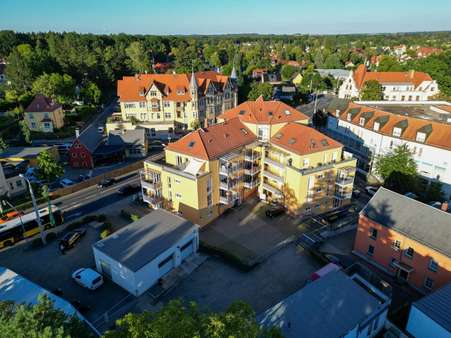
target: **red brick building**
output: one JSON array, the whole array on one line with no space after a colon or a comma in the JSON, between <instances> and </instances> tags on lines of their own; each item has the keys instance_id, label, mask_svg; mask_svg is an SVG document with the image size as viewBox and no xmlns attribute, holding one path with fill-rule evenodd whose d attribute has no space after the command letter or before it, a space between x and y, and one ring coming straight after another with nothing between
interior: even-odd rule
<instances>
[{"instance_id":1,"label":"red brick building","mask_svg":"<svg viewBox=\"0 0 451 338\"><path fill-rule=\"evenodd\" d=\"M427 292L438 289L451 281L451 214L381 187L361 212L354 247L354 253L392 275L423 292Z\"/></svg>"},{"instance_id":2,"label":"red brick building","mask_svg":"<svg viewBox=\"0 0 451 338\"><path fill-rule=\"evenodd\" d=\"M69 159L69 165L74 168L93 168L95 163L94 162L94 153L101 143L102 143L103 139L102 135L100 134L95 125L90 125L79 135L78 135L68 151Z\"/></svg>"}]
</instances>

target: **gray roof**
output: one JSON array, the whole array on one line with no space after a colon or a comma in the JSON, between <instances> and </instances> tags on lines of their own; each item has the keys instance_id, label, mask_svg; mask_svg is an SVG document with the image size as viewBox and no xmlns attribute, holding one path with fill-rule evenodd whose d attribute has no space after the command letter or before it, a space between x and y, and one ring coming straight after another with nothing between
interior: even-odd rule
<instances>
[{"instance_id":1,"label":"gray roof","mask_svg":"<svg viewBox=\"0 0 451 338\"><path fill-rule=\"evenodd\" d=\"M350 101L346 99L333 98L331 102L327 105L326 110L328 112L334 115L335 115L337 109L338 110L341 112L347 109Z\"/></svg>"},{"instance_id":2,"label":"gray roof","mask_svg":"<svg viewBox=\"0 0 451 338\"><path fill-rule=\"evenodd\" d=\"M46 150L48 150L54 147L55 146L42 146L40 147L8 147L8 149L4 152L0 154L0 158L12 158L12 157L28 159L37 157L40 153Z\"/></svg>"},{"instance_id":3,"label":"gray roof","mask_svg":"<svg viewBox=\"0 0 451 338\"><path fill-rule=\"evenodd\" d=\"M96 149L102 142L103 138L102 134L98 132L98 127L95 123L91 123L88 127L81 132L78 138L78 139L92 154Z\"/></svg>"},{"instance_id":4,"label":"gray roof","mask_svg":"<svg viewBox=\"0 0 451 338\"><path fill-rule=\"evenodd\" d=\"M380 224L390 228L451 258L451 214L382 187L381 187L361 212L366 217Z\"/></svg>"},{"instance_id":5,"label":"gray roof","mask_svg":"<svg viewBox=\"0 0 451 338\"><path fill-rule=\"evenodd\" d=\"M350 70L340 69L316 69L316 71L321 75L319 76L325 77L330 75L336 79L340 79L343 80L347 78L351 73L351 71Z\"/></svg>"},{"instance_id":6,"label":"gray roof","mask_svg":"<svg viewBox=\"0 0 451 338\"><path fill-rule=\"evenodd\" d=\"M127 130L113 130L109 132L108 143L112 145L120 145L124 144L131 145L144 145L146 137L144 129L140 128L141 129Z\"/></svg>"},{"instance_id":7,"label":"gray roof","mask_svg":"<svg viewBox=\"0 0 451 338\"><path fill-rule=\"evenodd\" d=\"M444 328L449 332L451 332L451 282L443 287L418 301L413 303L415 307L426 315L431 319Z\"/></svg>"},{"instance_id":8,"label":"gray roof","mask_svg":"<svg viewBox=\"0 0 451 338\"><path fill-rule=\"evenodd\" d=\"M314 338L318 337L327 338L334 338L343 336L375 311L379 310L379 301L342 271L335 271L311 283L267 310L257 318L259 322L263 327L275 326L280 328L284 337L289 338Z\"/></svg>"},{"instance_id":9,"label":"gray roof","mask_svg":"<svg viewBox=\"0 0 451 338\"><path fill-rule=\"evenodd\" d=\"M137 271L157 257L188 234L198 227L191 222L183 218L161 209L153 211L136 221L123 228L106 238L95 243L94 247L105 254L133 271Z\"/></svg>"}]
</instances>

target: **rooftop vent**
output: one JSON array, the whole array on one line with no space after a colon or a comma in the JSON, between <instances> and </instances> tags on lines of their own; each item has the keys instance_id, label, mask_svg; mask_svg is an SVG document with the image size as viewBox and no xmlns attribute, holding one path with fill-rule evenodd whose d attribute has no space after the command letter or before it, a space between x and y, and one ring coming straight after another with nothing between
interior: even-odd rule
<instances>
[{"instance_id":1,"label":"rooftop vent","mask_svg":"<svg viewBox=\"0 0 451 338\"><path fill-rule=\"evenodd\" d=\"M291 112L289 110L285 110L285 114L287 115L291 115Z\"/></svg>"},{"instance_id":2,"label":"rooftop vent","mask_svg":"<svg viewBox=\"0 0 451 338\"><path fill-rule=\"evenodd\" d=\"M296 138L290 138L288 142L288 144L292 145L292 144L296 143Z\"/></svg>"},{"instance_id":3,"label":"rooftop vent","mask_svg":"<svg viewBox=\"0 0 451 338\"><path fill-rule=\"evenodd\" d=\"M268 114L269 116L273 116L273 112L271 111L269 111Z\"/></svg>"},{"instance_id":4,"label":"rooftop vent","mask_svg":"<svg viewBox=\"0 0 451 338\"><path fill-rule=\"evenodd\" d=\"M244 109L243 111L242 109L239 113L239 115L244 115L245 113Z\"/></svg>"},{"instance_id":5,"label":"rooftop vent","mask_svg":"<svg viewBox=\"0 0 451 338\"><path fill-rule=\"evenodd\" d=\"M321 142L322 146L327 147L325 146L329 146L329 144L327 140L328 139L322 139Z\"/></svg>"}]
</instances>

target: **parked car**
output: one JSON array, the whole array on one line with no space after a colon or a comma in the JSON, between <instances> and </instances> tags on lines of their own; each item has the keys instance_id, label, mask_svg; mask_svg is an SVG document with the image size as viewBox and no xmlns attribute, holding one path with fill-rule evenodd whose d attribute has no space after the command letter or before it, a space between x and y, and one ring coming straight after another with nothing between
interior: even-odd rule
<instances>
[{"instance_id":1,"label":"parked car","mask_svg":"<svg viewBox=\"0 0 451 338\"><path fill-rule=\"evenodd\" d=\"M60 186L64 188L67 187L71 186L75 184L75 182L70 179L66 178L64 178L60 180Z\"/></svg>"},{"instance_id":2,"label":"parked car","mask_svg":"<svg viewBox=\"0 0 451 338\"><path fill-rule=\"evenodd\" d=\"M113 178L107 177L103 179L98 183L98 187L104 188L112 185L117 181Z\"/></svg>"},{"instance_id":3,"label":"parked car","mask_svg":"<svg viewBox=\"0 0 451 338\"><path fill-rule=\"evenodd\" d=\"M149 146L149 150L154 151L163 150L166 145L161 141L159 140L154 140L150 142Z\"/></svg>"},{"instance_id":4,"label":"parked car","mask_svg":"<svg viewBox=\"0 0 451 338\"><path fill-rule=\"evenodd\" d=\"M366 187L365 188L366 192L371 196L372 196L377 192L378 188L379 187L368 186Z\"/></svg>"},{"instance_id":5,"label":"parked car","mask_svg":"<svg viewBox=\"0 0 451 338\"><path fill-rule=\"evenodd\" d=\"M91 176L83 174L80 174L78 178L77 179L78 182L82 182L86 180L91 178Z\"/></svg>"},{"instance_id":6,"label":"parked car","mask_svg":"<svg viewBox=\"0 0 451 338\"><path fill-rule=\"evenodd\" d=\"M137 185L128 184L123 186L118 189L118 193L121 195L131 195L140 191L140 187L141 186Z\"/></svg>"},{"instance_id":7,"label":"parked car","mask_svg":"<svg viewBox=\"0 0 451 338\"><path fill-rule=\"evenodd\" d=\"M59 244L59 248L62 253L63 253L69 249L73 248L81 239L84 235L85 235L86 231L85 229L77 229L67 233L60 241Z\"/></svg>"},{"instance_id":8,"label":"parked car","mask_svg":"<svg viewBox=\"0 0 451 338\"><path fill-rule=\"evenodd\" d=\"M276 217L285 213L286 210L285 207L281 206L273 206L266 210L265 215L270 218Z\"/></svg>"},{"instance_id":9,"label":"parked car","mask_svg":"<svg viewBox=\"0 0 451 338\"><path fill-rule=\"evenodd\" d=\"M94 290L101 286L104 282L102 275L100 274L96 271L90 268L81 268L77 270L72 274L72 277L76 283L83 287L87 288L91 290Z\"/></svg>"}]
</instances>

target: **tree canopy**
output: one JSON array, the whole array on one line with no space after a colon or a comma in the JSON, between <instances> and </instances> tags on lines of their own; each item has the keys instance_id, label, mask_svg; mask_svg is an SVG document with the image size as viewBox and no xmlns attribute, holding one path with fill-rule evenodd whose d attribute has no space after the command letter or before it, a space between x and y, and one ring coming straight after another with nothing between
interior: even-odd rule
<instances>
[{"instance_id":1,"label":"tree canopy","mask_svg":"<svg viewBox=\"0 0 451 338\"><path fill-rule=\"evenodd\" d=\"M61 338L72 337L89 338L94 337L91 333L77 317L73 316L68 316L60 310L54 308L53 303L48 297L40 295L36 305L15 304L11 302L0 302L0 336L4 337L27 338Z\"/></svg>"},{"instance_id":2,"label":"tree canopy","mask_svg":"<svg viewBox=\"0 0 451 338\"><path fill-rule=\"evenodd\" d=\"M383 92L382 85L376 80L370 80L366 82L365 82L364 86L362 90L361 98L362 100L373 101L383 100Z\"/></svg>"},{"instance_id":3,"label":"tree canopy","mask_svg":"<svg viewBox=\"0 0 451 338\"><path fill-rule=\"evenodd\" d=\"M45 180L46 182L50 182L59 177L63 175L64 171L63 167L61 166L49 151L45 150L38 155L37 160L38 177Z\"/></svg>"},{"instance_id":4,"label":"tree canopy","mask_svg":"<svg viewBox=\"0 0 451 338\"><path fill-rule=\"evenodd\" d=\"M255 82L251 84L251 86L250 90L248 94L248 99L251 100L255 100L261 96L262 96L264 100L270 100L272 96L273 92L273 89L271 84L269 83L265 83Z\"/></svg>"},{"instance_id":5,"label":"tree canopy","mask_svg":"<svg viewBox=\"0 0 451 338\"><path fill-rule=\"evenodd\" d=\"M115 330L108 331L103 338L116 338L167 337L190 338L194 337L209 338L247 337L252 338L263 337L282 337L278 330L262 330L258 325L255 318L255 314L251 307L245 303L239 301L232 303L226 311L221 313L205 312L201 312L195 303L184 304L181 300L172 300L159 311L154 313L144 312L140 314L134 314L130 313L117 321Z\"/></svg>"}]
</instances>

